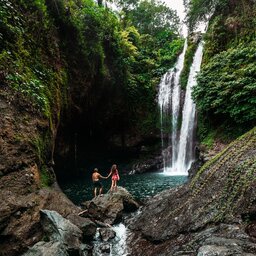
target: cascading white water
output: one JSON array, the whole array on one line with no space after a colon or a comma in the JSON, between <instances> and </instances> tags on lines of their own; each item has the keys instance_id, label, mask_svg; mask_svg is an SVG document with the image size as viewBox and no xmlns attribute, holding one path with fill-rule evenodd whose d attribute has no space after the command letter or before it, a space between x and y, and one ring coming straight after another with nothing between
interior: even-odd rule
<instances>
[{"instance_id":1,"label":"cascading white water","mask_svg":"<svg viewBox=\"0 0 256 256\"><path fill-rule=\"evenodd\" d=\"M190 167L194 157L193 146L193 137L195 125L195 105L191 97L192 88L196 83L196 74L200 69L203 52L203 44L200 43L195 53L192 65L190 71L186 90L186 94L182 112L182 123L181 130L178 132L178 122L180 110L180 86L179 81L184 62L184 57L186 49L186 43L182 53L179 58L175 67L165 74L160 84L158 99L161 113L161 130L164 166L164 172L171 175L187 175L187 172ZM171 125L171 144L169 138L167 139L167 143L164 143L165 138L169 136L164 135L164 131L168 126L168 117L170 120L170 115L172 120Z\"/></svg>"},{"instance_id":2,"label":"cascading white water","mask_svg":"<svg viewBox=\"0 0 256 256\"><path fill-rule=\"evenodd\" d=\"M115 233L116 234L115 238L105 242L101 240L99 232L99 229L97 229L96 235L93 248L93 255L96 256L108 255L111 256L125 256L129 255L128 250L126 243L127 233L127 229L124 224L120 223L112 227L112 229Z\"/></svg>"},{"instance_id":3,"label":"cascading white water","mask_svg":"<svg viewBox=\"0 0 256 256\"><path fill-rule=\"evenodd\" d=\"M172 171L174 174L177 173L180 175L187 175L187 171L191 166L194 156L193 143L193 139L195 124L195 104L192 99L191 96L193 86L196 84L196 75L200 70L201 63L203 54L203 45L204 44L200 43L195 53L192 65L190 71L186 89L186 94L182 114L182 123L179 141L178 154L177 160L174 163L172 167Z\"/></svg>"},{"instance_id":4,"label":"cascading white water","mask_svg":"<svg viewBox=\"0 0 256 256\"><path fill-rule=\"evenodd\" d=\"M186 49L187 49L187 41L186 39L182 53L180 55L174 68L170 69L163 77L159 86L158 102L160 107L161 136L162 140L162 148L166 148L162 152L163 156L164 172L168 172L168 170L171 164L177 157L178 152L177 150L178 146L177 143L178 139L177 122L180 109L180 87L179 85L180 75L183 68ZM171 139L170 136L169 129L170 125L172 130ZM168 137L167 138L167 144L164 143L164 138Z\"/></svg>"}]
</instances>

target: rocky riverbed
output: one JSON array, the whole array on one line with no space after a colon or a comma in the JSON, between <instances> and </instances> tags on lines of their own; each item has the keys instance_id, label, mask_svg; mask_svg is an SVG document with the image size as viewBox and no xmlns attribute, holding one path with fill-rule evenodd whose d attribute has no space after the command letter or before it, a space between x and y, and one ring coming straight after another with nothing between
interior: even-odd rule
<instances>
[{"instance_id":1,"label":"rocky riverbed","mask_svg":"<svg viewBox=\"0 0 256 256\"><path fill-rule=\"evenodd\" d=\"M40 221L43 231L42 239L24 253L23 256L33 256L50 255L54 256L71 255L93 255L95 235L98 229L99 236L97 244L97 248L99 255L106 253L110 253L111 240L115 239L116 233L111 225L122 222L123 214L135 211L139 208L139 205L128 192L128 191L123 188L119 187L117 192L110 192L104 195L97 197L90 201L85 202L80 212L72 213L64 217L55 210L40 209ZM71 204L67 210L72 209Z\"/></svg>"}]
</instances>

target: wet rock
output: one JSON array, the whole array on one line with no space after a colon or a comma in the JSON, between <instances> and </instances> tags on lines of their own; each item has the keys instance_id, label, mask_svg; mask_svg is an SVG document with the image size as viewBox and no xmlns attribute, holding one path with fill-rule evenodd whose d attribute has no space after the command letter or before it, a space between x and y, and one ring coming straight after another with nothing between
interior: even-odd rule
<instances>
[{"instance_id":1,"label":"wet rock","mask_svg":"<svg viewBox=\"0 0 256 256\"><path fill-rule=\"evenodd\" d=\"M82 217L76 214L73 214L73 213L69 215L66 218L69 220L80 229L83 233L83 241L89 241L93 240L94 237L96 233L97 226L91 219Z\"/></svg>"},{"instance_id":2,"label":"wet rock","mask_svg":"<svg viewBox=\"0 0 256 256\"><path fill-rule=\"evenodd\" d=\"M93 221L97 224L97 227L105 228L109 228L111 226L108 224L106 224L100 221L96 220Z\"/></svg>"},{"instance_id":3,"label":"wet rock","mask_svg":"<svg viewBox=\"0 0 256 256\"><path fill-rule=\"evenodd\" d=\"M116 234L117 233L113 230L109 228L100 228L99 231L100 237L102 241L106 242L114 238L115 238Z\"/></svg>"},{"instance_id":4,"label":"wet rock","mask_svg":"<svg viewBox=\"0 0 256 256\"><path fill-rule=\"evenodd\" d=\"M75 205L67 197L62 191L59 187L57 183L54 183L51 187L51 189L41 189L39 192L42 202L42 207L40 208L44 209L56 211L63 217L68 219L69 217L70 216L75 215L79 218L78 214L81 210L80 208Z\"/></svg>"},{"instance_id":5,"label":"wet rock","mask_svg":"<svg viewBox=\"0 0 256 256\"><path fill-rule=\"evenodd\" d=\"M255 224L251 224L246 227L246 229L247 233L251 236L249 237L253 237L252 238L256 243L256 224L254 223Z\"/></svg>"},{"instance_id":6,"label":"wet rock","mask_svg":"<svg viewBox=\"0 0 256 256\"><path fill-rule=\"evenodd\" d=\"M101 245L100 246L100 251L103 253L110 253L110 245L108 244L103 244Z\"/></svg>"},{"instance_id":7,"label":"wet rock","mask_svg":"<svg viewBox=\"0 0 256 256\"><path fill-rule=\"evenodd\" d=\"M203 247L207 248L208 245L208 251L219 255L235 255L239 254L242 255L243 251L240 245L241 241L233 239L229 239L221 237L214 237L214 236L205 240L204 244L207 244L199 249L199 253ZM211 254L209 255L213 255L215 254Z\"/></svg>"},{"instance_id":8,"label":"wet rock","mask_svg":"<svg viewBox=\"0 0 256 256\"><path fill-rule=\"evenodd\" d=\"M97 226L94 222L90 221L87 221L82 224L81 229L83 233L83 239L84 241L88 241L92 240L96 233L97 227Z\"/></svg>"},{"instance_id":9,"label":"wet rock","mask_svg":"<svg viewBox=\"0 0 256 256\"><path fill-rule=\"evenodd\" d=\"M92 246L86 244L82 244L80 247L80 252L79 256L91 256Z\"/></svg>"},{"instance_id":10,"label":"wet rock","mask_svg":"<svg viewBox=\"0 0 256 256\"><path fill-rule=\"evenodd\" d=\"M68 250L70 251L74 251L79 250L82 238L82 231L68 220L62 217L61 215L54 211L45 210L41 210L41 219L44 230L46 234L50 239L50 240L60 242L66 246L67 246Z\"/></svg>"},{"instance_id":11,"label":"wet rock","mask_svg":"<svg viewBox=\"0 0 256 256\"><path fill-rule=\"evenodd\" d=\"M84 202L81 204L84 209L85 207L86 211L80 216L84 217L93 218L97 220L103 220L105 218L104 211L100 205L94 204L96 203L92 200Z\"/></svg>"},{"instance_id":12,"label":"wet rock","mask_svg":"<svg viewBox=\"0 0 256 256\"><path fill-rule=\"evenodd\" d=\"M122 218L124 212L129 212L137 210L139 208L139 204L135 201L131 194L125 189L121 187L118 187L118 190L114 192L114 191L110 192L110 191L106 194L99 196L95 198L91 201L86 202L82 205L88 209L87 216L95 219L110 225L120 222Z\"/></svg>"},{"instance_id":13,"label":"wet rock","mask_svg":"<svg viewBox=\"0 0 256 256\"><path fill-rule=\"evenodd\" d=\"M188 171L188 179L189 181L192 180L192 179L196 174L198 170L202 167L205 162L202 158L200 158L198 159L192 163L190 169Z\"/></svg>"},{"instance_id":14,"label":"wet rock","mask_svg":"<svg viewBox=\"0 0 256 256\"><path fill-rule=\"evenodd\" d=\"M146 159L148 160L140 161L139 163L135 164L132 166L132 170L128 173L131 175L132 174L140 174L142 173L156 171L161 169L163 165L163 161L162 156L159 156L159 155L152 158Z\"/></svg>"},{"instance_id":15,"label":"wet rock","mask_svg":"<svg viewBox=\"0 0 256 256\"><path fill-rule=\"evenodd\" d=\"M207 246L202 246L199 250L197 256L223 256L242 255L241 253L233 249L228 248L228 247L223 246L209 245L205 245Z\"/></svg>"},{"instance_id":16,"label":"wet rock","mask_svg":"<svg viewBox=\"0 0 256 256\"><path fill-rule=\"evenodd\" d=\"M67 252L66 248L62 243L54 241L46 242L45 242L42 241L37 243L32 247L25 253L21 256L50 256L48 255L55 256L69 256L68 252Z\"/></svg>"}]
</instances>

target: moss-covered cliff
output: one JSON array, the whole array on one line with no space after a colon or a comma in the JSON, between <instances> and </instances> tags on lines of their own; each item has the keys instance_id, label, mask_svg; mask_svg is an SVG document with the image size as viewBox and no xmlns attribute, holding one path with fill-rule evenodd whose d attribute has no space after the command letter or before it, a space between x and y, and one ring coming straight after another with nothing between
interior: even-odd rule
<instances>
[{"instance_id":1,"label":"moss-covered cliff","mask_svg":"<svg viewBox=\"0 0 256 256\"><path fill-rule=\"evenodd\" d=\"M169 31L162 36L162 40L157 45L150 35L141 35L134 26L124 26L116 14L91 0L65 0L61 1L49 0L3 0L0 4L0 151L0 195L1 199L0 216L0 255L19 255L29 246L42 239L43 234L40 222L39 208L53 209L66 216L79 210L55 189L55 174L53 170L54 158L60 156L67 160L72 154L74 143L89 150L99 146L107 148L111 141L119 140L118 145L127 146L127 136L135 137L135 144L144 136L155 130L157 113L154 100L156 93L155 88L160 75L168 66L173 64L182 47L183 41L175 30ZM171 52L168 56L163 56L167 50Z\"/></svg>"},{"instance_id":2,"label":"moss-covered cliff","mask_svg":"<svg viewBox=\"0 0 256 256\"><path fill-rule=\"evenodd\" d=\"M232 143L210 161L204 165L190 183L175 189L163 192L151 199L142 210L139 215L134 218L130 226L134 233L134 237L130 245L132 248L133 255L141 255L142 251L146 251L145 255L155 255L161 252L164 255L202 255L198 253L203 249L212 253L216 253L224 249L219 255L225 255L224 251L230 255L246 255L246 253L255 253L256 247L254 238L256 205L255 203L256 195L255 185L256 163L255 153L256 149L256 127L249 132L242 136ZM237 246L230 246L235 243ZM206 248L203 246L211 246Z\"/></svg>"},{"instance_id":3,"label":"moss-covered cliff","mask_svg":"<svg viewBox=\"0 0 256 256\"><path fill-rule=\"evenodd\" d=\"M1 85L5 86L29 99L31 103L49 122L49 130L48 139L55 141L58 132L57 143L60 149L65 147L66 156L72 153L74 141L79 141L83 147L91 150L91 146L104 147L112 143L123 147L136 144L145 136L153 134L157 129L157 110L155 101L157 85L161 75L168 68L173 65L182 47L183 42L178 33L178 20L171 29L160 30L161 24L152 24L151 30L157 27L156 35L140 34L131 21L125 26L118 16L109 9L97 4L91 0L75 0L65 1L43 0L35 1L3 0L0 7L1 16L0 27L0 79ZM54 151L54 144L51 151L51 155ZM157 4L152 1L153 7Z\"/></svg>"},{"instance_id":4,"label":"moss-covered cliff","mask_svg":"<svg viewBox=\"0 0 256 256\"><path fill-rule=\"evenodd\" d=\"M204 38L205 44L202 68L197 80L198 84L194 89L193 95L197 105L198 111L198 133L200 140L207 144L212 144L208 141L216 139L224 141L230 141L240 135L252 128L256 122L255 109L256 105L255 96L256 91L255 68L256 55L255 54L255 38L256 6L255 1L248 0L238 1L217 1L219 0L205 2L200 0L190 1L188 16L188 21L191 28L193 28L197 22L212 14L209 22L209 26Z\"/></svg>"}]
</instances>

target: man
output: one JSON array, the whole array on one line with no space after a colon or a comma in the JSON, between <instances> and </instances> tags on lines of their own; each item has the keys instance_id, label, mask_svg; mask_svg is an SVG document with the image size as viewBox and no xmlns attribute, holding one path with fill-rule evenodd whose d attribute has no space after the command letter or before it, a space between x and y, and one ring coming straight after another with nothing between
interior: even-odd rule
<instances>
[{"instance_id":1,"label":"man","mask_svg":"<svg viewBox=\"0 0 256 256\"><path fill-rule=\"evenodd\" d=\"M94 188L94 197L98 196L97 195L97 191L99 188L99 195L101 195L102 194L103 186L101 182L100 183L100 178L105 179L107 179L107 177L104 177L99 173L97 168L95 168L92 175L92 179Z\"/></svg>"}]
</instances>

